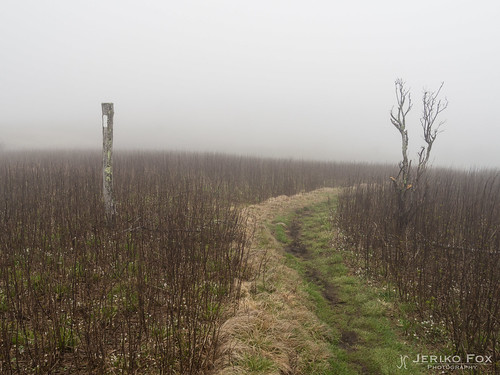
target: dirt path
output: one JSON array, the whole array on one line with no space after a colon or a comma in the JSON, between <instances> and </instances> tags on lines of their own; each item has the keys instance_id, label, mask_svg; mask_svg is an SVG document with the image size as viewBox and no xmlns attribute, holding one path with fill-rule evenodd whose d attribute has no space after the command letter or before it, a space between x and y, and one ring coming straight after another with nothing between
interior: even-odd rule
<instances>
[{"instance_id":1,"label":"dirt path","mask_svg":"<svg viewBox=\"0 0 500 375\"><path fill-rule=\"evenodd\" d=\"M275 239L271 222L296 210L337 195L338 189L321 189L309 193L271 198L262 204L250 206L247 210L249 230L254 231L249 258L250 267L249 278L242 283L242 297L236 314L223 324L221 332L221 346L215 374L297 374L303 363L311 358L315 361L323 361L328 359L328 344L321 338L326 327L311 311L306 295L300 288L302 277L295 271L284 264L284 253L282 244Z\"/></svg>"},{"instance_id":2,"label":"dirt path","mask_svg":"<svg viewBox=\"0 0 500 375\"><path fill-rule=\"evenodd\" d=\"M275 374L279 375L310 374L396 374L401 354L412 355L412 348L406 346L394 330L394 325L387 316L388 304L356 277L349 274L341 256L332 245L329 211L339 191L335 189L323 189L290 197L278 197L248 208L249 225L255 232L250 251L250 267L247 280L242 283L242 296L239 307L234 315L224 323L221 332L221 345L215 374ZM408 374L423 373L417 368L409 368L403 373Z\"/></svg>"},{"instance_id":3,"label":"dirt path","mask_svg":"<svg viewBox=\"0 0 500 375\"><path fill-rule=\"evenodd\" d=\"M292 221L288 232L291 239L291 243L285 247L285 251L304 260L309 260L312 255L307 246L302 239L302 221L306 218L314 214L308 206L295 211L295 215ZM330 281L315 267L306 263L305 268L305 275L307 280L312 282L316 285L320 287L323 297L333 306L339 303L343 303L338 298L337 288L335 284Z\"/></svg>"}]
</instances>

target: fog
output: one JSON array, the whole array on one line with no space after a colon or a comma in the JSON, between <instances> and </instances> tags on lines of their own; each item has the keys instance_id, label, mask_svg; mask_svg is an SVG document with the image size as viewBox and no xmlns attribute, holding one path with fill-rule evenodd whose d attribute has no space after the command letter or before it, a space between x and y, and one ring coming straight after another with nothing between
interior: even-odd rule
<instances>
[{"instance_id":1,"label":"fog","mask_svg":"<svg viewBox=\"0 0 500 375\"><path fill-rule=\"evenodd\" d=\"M394 80L403 78L412 92L414 106L409 121L411 151L414 156L422 142L419 121L422 91L437 89L444 80L443 94L450 106L441 116L446 122L434 146L432 158L434 165L461 167L500 167L498 144L500 137L500 47L500 2L482 0L358 1L230 0L198 1L25 1L3 0L0 13L0 143L7 149L99 148L101 144L101 102L113 102L115 106L115 148L211 151L255 155L330 160L397 162L400 157L400 136L389 120L390 110L395 103Z\"/></svg>"}]
</instances>

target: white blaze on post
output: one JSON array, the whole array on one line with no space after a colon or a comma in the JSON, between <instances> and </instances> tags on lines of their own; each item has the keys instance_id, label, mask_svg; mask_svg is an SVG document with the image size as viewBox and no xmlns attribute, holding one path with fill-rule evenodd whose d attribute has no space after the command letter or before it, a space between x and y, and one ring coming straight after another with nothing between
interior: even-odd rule
<instances>
[{"instance_id":1,"label":"white blaze on post","mask_svg":"<svg viewBox=\"0 0 500 375\"><path fill-rule=\"evenodd\" d=\"M102 118L103 140L103 196L107 218L112 222L116 212L113 197L113 181L112 158L113 134L113 122L114 108L113 103L102 103Z\"/></svg>"}]
</instances>

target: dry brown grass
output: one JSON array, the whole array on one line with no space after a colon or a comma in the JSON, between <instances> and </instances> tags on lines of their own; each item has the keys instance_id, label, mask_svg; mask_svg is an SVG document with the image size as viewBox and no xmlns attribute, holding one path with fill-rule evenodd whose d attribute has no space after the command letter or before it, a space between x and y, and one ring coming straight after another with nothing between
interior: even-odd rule
<instances>
[{"instance_id":1,"label":"dry brown grass","mask_svg":"<svg viewBox=\"0 0 500 375\"><path fill-rule=\"evenodd\" d=\"M234 316L227 320L222 327L220 335L221 342L215 374L246 374L250 373L269 374L302 374L310 362L326 362L329 356L328 341L331 335L330 328L320 321L313 312L313 305L305 291L300 286L303 281L297 272L284 264L284 255L282 245L273 237L269 223L279 215L285 215L300 208L325 199L329 195L336 195L337 189L326 188L289 197L283 196L272 198L261 204L248 207L247 211L250 227L256 229L249 256L250 271L248 275L253 276L242 283L242 296L239 307Z\"/></svg>"}]
</instances>

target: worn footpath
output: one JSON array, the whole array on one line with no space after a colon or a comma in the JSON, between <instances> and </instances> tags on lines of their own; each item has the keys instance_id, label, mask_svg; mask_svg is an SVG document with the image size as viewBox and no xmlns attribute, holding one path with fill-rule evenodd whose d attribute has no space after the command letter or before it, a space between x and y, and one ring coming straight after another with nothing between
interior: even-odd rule
<instances>
[{"instance_id":1,"label":"worn footpath","mask_svg":"<svg viewBox=\"0 0 500 375\"><path fill-rule=\"evenodd\" d=\"M221 329L219 354L215 373L220 374L404 374L431 373L428 369L409 363L402 364L401 360L406 354L410 359L418 350L403 337L397 323L392 305L385 289L368 287L365 280L353 274L343 258L342 251L337 250L331 224L338 190L326 188L289 197L283 196L273 198L261 204L248 207L249 227L254 233L249 258L248 279L242 283L242 296L236 313L224 323Z\"/></svg>"}]
</instances>

